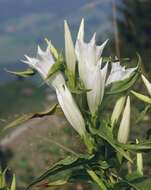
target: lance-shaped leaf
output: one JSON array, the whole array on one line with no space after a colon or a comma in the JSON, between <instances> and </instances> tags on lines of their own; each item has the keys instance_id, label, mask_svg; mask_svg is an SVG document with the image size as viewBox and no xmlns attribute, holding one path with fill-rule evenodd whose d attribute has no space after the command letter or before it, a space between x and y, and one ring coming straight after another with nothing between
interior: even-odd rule
<instances>
[{"instance_id":1,"label":"lance-shaped leaf","mask_svg":"<svg viewBox=\"0 0 151 190\"><path fill-rule=\"evenodd\" d=\"M151 96L151 84L144 75L141 75L143 81L147 89L150 96Z\"/></svg>"},{"instance_id":2,"label":"lance-shaped leaf","mask_svg":"<svg viewBox=\"0 0 151 190\"><path fill-rule=\"evenodd\" d=\"M2 172L0 169L0 189L4 189L6 186L6 176L7 168Z\"/></svg>"},{"instance_id":3,"label":"lance-shaped leaf","mask_svg":"<svg viewBox=\"0 0 151 190\"><path fill-rule=\"evenodd\" d=\"M74 46L71 35L69 28L69 27L66 20L64 22L64 30L65 46L65 56L68 70L72 71L73 73L74 75L75 73L76 58Z\"/></svg>"},{"instance_id":4,"label":"lance-shaped leaf","mask_svg":"<svg viewBox=\"0 0 151 190\"><path fill-rule=\"evenodd\" d=\"M142 152L146 152L151 150L151 141L149 140L145 140L147 141L139 142L139 144L132 144L126 143L128 144L122 144L123 148L127 150L135 151Z\"/></svg>"},{"instance_id":5,"label":"lance-shaped leaf","mask_svg":"<svg viewBox=\"0 0 151 190\"><path fill-rule=\"evenodd\" d=\"M134 91L131 91L131 93L137 97L137 98L146 103L151 104L151 98L142 94L138 93Z\"/></svg>"},{"instance_id":6,"label":"lance-shaped leaf","mask_svg":"<svg viewBox=\"0 0 151 190\"><path fill-rule=\"evenodd\" d=\"M130 128L130 97L128 96L126 103L126 104L123 114L122 118L118 132L118 136L117 137L118 141L125 144L128 140L129 136Z\"/></svg>"},{"instance_id":7,"label":"lance-shaped leaf","mask_svg":"<svg viewBox=\"0 0 151 190\"><path fill-rule=\"evenodd\" d=\"M51 167L43 174L32 182L27 188L27 190L29 189L33 186L40 182L49 178L52 176L53 176L63 171L68 171L66 170L73 171L71 170L80 166L82 166L83 168L84 165L89 163L91 159L93 159L94 156L92 154L91 156L85 155L78 155L76 156L69 156L62 160L58 162Z\"/></svg>"},{"instance_id":8,"label":"lance-shaped leaf","mask_svg":"<svg viewBox=\"0 0 151 190\"><path fill-rule=\"evenodd\" d=\"M111 125L114 126L115 122L116 124L122 112L124 106L125 100L125 96L123 96L119 98L116 103L113 110L111 118Z\"/></svg>"},{"instance_id":9,"label":"lance-shaped leaf","mask_svg":"<svg viewBox=\"0 0 151 190\"><path fill-rule=\"evenodd\" d=\"M119 153L125 158L132 163L133 162L128 153L129 152L125 152L125 150L122 145L123 144L119 143L115 138L114 140L111 130L107 124L107 126L105 125L101 125L101 126L100 130L97 130L93 128L90 128L91 133L104 140L111 145L111 146L114 150L115 151L118 153Z\"/></svg>"},{"instance_id":10,"label":"lance-shaped leaf","mask_svg":"<svg viewBox=\"0 0 151 190\"><path fill-rule=\"evenodd\" d=\"M16 190L16 178L14 174L13 177L10 190Z\"/></svg>"},{"instance_id":11,"label":"lance-shaped leaf","mask_svg":"<svg viewBox=\"0 0 151 190\"><path fill-rule=\"evenodd\" d=\"M36 118L38 118L49 115L54 114L54 112L55 112L57 108L57 104L54 105L46 111L42 112L32 113L25 114L19 117L14 121L4 127L4 130L6 130L20 125L31 119Z\"/></svg>"},{"instance_id":12,"label":"lance-shaped leaf","mask_svg":"<svg viewBox=\"0 0 151 190\"><path fill-rule=\"evenodd\" d=\"M30 68L26 69L28 70L22 71L11 71L7 69L5 69L5 71L20 77L28 77L33 76L36 72L36 71Z\"/></svg>"}]
</instances>

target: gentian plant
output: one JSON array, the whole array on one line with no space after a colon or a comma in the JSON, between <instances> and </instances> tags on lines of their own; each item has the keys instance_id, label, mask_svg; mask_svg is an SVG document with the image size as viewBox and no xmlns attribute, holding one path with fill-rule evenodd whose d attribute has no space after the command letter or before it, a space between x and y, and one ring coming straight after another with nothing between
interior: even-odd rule
<instances>
[{"instance_id":1,"label":"gentian plant","mask_svg":"<svg viewBox=\"0 0 151 190\"><path fill-rule=\"evenodd\" d=\"M35 179L27 188L28 190L34 186L38 186L42 188L60 185L77 181L83 181L90 184L95 183L100 190L119 190L123 189L144 190L149 190L148 184L151 184L149 177L144 174L143 167L143 156L142 152L147 152L151 150L151 141L147 138L130 140L129 136L131 128L131 108L132 104L131 99L136 97L148 104L144 114L149 110L151 103L151 98L141 94L132 90L139 77L141 77L141 60L138 55L138 64L133 68L127 68L123 65L125 59L112 58L103 56L103 51L107 44L108 39L101 45L96 45L96 33L87 44L84 39L85 35L84 28L84 19L82 19L75 44L73 42L67 21L64 22L65 52L60 54L50 41L46 39L47 46L46 50L42 50L38 45L37 54L34 58L26 55L23 61L30 67L26 71L20 72L11 72L14 74L25 77L30 76L38 72L46 84L54 89L57 95L58 103L51 108L44 112L24 115L4 128L7 129L16 126L32 118L40 117L56 113L58 109L62 111L70 125L80 136L87 150L82 154L76 153L58 162L43 174ZM151 96L151 85L147 79L142 74L142 79L146 86L150 96Z\"/></svg>"}]
</instances>

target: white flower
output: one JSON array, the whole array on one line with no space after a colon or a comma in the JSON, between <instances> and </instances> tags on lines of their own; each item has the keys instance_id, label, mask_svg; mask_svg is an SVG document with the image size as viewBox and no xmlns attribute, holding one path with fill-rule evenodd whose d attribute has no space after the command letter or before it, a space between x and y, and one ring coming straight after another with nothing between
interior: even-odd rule
<instances>
[{"instance_id":1,"label":"white flower","mask_svg":"<svg viewBox=\"0 0 151 190\"><path fill-rule=\"evenodd\" d=\"M130 128L130 97L128 96L126 103L126 104L125 108L123 112L123 116L121 121L118 133L118 141L125 144L128 140Z\"/></svg>"},{"instance_id":2,"label":"white flower","mask_svg":"<svg viewBox=\"0 0 151 190\"><path fill-rule=\"evenodd\" d=\"M133 68L125 69L124 65L123 68L120 64L120 62L113 62L112 65L111 71L108 78L106 82L106 86L114 82L120 81L125 79L129 77L130 77L130 76L136 69L137 68Z\"/></svg>"},{"instance_id":3,"label":"white flower","mask_svg":"<svg viewBox=\"0 0 151 190\"><path fill-rule=\"evenodd\" d=\"M42 49L38 46L37 54L36 58L32 58L26 55L25 56L27 60L23 60L23 62L28 64L28 65L32 67L40 73L42 77L43 78L45 79L46 78L51 67L55 62L54 61L52 54L51 54L49 46L47 47L46 51L40 50Z\"/></svg>"},{"instance_id":4,"label":"white flower","mask_svg":"<svg viewBox=\"0 0 151 190\"><path fill-rule=\"evenodd\" d=\"M57 97L60 105L67 119L74 129L82 136L84 136L86 131L85 128L85 123L81 113L74 100L72 96L70 91L69 90L66 86L67 85L64 85L57 89L56 88Z\"/></svg>"},{"instance_id":5,"label":"white flower","mask_svg":"<svg viewBox=\"0 0 151 190\"><path fill-rule=\"evenodd\" d=\"M85 125L84 120L80 111L73 98L71 93L67 87L66 88L65 80L61 72L57 72L50 77L49 80L46 80L46 83L49 85L54 87L56 91L57 97L60 105L67 119L73 128L82 136L84 136L85 131ZM42 51L38 45L38 50L36 58L31 58L27 56L24 56L28 59L23 61L25 63L37 70L40 74L44 80L46 79L49 71L54 63L55 63L51 53L50 50L49 45L46 50L47 51Z\"/></svg>"},{"instance_id":6,"label":"white flower","mask_svg":"<svg viewBox=\"0 0 151 190\"><path fill-rule=\"evenodd\" d=\"M24 60L22 61L32 67L40 73L41 77L45 80L47 77L48 73L52 66L55 62L51 53L49 45L46 50L47 51L43 51L38 45L37 55L36 58L32 58L26 55L25 56L27 60ZM52 83L50 84L55 88L59 87L61 85L65 84L65 81L63 75L62 76L61 72L58 72L51 77L50 78L48 82L47 80L48 84Z\"/></svg>"},{"instance_id":7,"label":"white flower","mask_svg":"<svg viewBox=\"0 0 151 190\"><path fill-rule=\"evenodd\" d=\"M78 62L78 68L80 77L82 80L85 86L85 88L90 90L87 94L87 99L89 108L91 112L91 113L95 113L97 110L102 100L104 93L105 82L106 78L107 70L108 65L106 64L102 70L101 67L101 62L102 64L101 55L103 50L107 42L106 40L101 46L96 46L96 41L95 39L96 35L95 33L89 43L85 43L83 40L84 36L84 20L82 20L77 38L75 49Z\"/></svg>"}]
</instances>

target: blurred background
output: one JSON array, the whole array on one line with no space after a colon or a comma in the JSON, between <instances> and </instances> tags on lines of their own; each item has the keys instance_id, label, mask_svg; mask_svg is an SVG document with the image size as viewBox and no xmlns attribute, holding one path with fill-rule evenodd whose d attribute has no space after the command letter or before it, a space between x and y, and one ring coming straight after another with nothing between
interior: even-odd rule
<instances>
[{"instance_id":1,"label":"blurred background","mask_svg":"<svg viewBox=\"0 0 151 190\"><path fill-rule=\"evenodd\" d=\"M150 74L151 70L150 59L151 61L151 1L149 0L67 0L0 0L0 127L2 127L22 114L37 111L41 111L45 109L56 101L55 95L52 89L48 89L42 82L38 75L27 79L16 77L5 71L6 69L18 71L26 69L26 65L20 61L25 55L34 56L36 52L37 44L44 48L46 47L44 40L46 37L51 40L54 45L61 51L64 47L64 41L63 22L65 18L70 25L71 31L75 40L81 19L85 17L85 22L86 40L88 41L93 33L97 31L97 43L99 44L108 38L109 42L105 52L106 55L116 55L119 57L136 57L136 52L141 55L146 73ZM67 125L64 119L53 115L51 118L46 117L45 119L32 121L6 134L1 137L0 162L3 168L7 165L16 173L18 180L18 186L21 189L35 177L43 171L52 163L68 154L72 154L71 148L79 152L83 150L80 144L80 141L72 129L63 126ZM78 184L73 188L78 189L87 187ZM73 143L69 143L72 139Z\"/></svg>"}]
</instances>

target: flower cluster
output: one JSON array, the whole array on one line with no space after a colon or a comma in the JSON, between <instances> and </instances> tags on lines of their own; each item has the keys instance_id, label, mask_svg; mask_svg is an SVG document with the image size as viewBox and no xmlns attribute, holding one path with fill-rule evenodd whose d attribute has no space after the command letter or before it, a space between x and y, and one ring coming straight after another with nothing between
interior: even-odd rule
<instances>
[{"instance_id":1,"label":"flower cluster","mask_svg":"<svg viewBox=\"0 0 151 190\"><path fill-rule=\"evenodd\" d=\"M76 153L72 151L73 155L62 160L51 167L41 176L28 186L27 190L34 185L43 181L42 188L73 182L73 181L84 180L87 182L95 182L101 190L127 189L148 190L148 184L150 179L143 175L143 153L151 150L151 142L146 138L129 140L130 128L132 124L131 109L132 102L130 98L133 94L139 99L147 104L144 110L140 112L139 118L136 119L135 125L140 121L151 107L151 84L144 75L140 75L147 89L149 96L137 92L131 89L136 88L135 84L141 72L140 64L141 60L139 56L137 67L127 69L123 64L123 59L112 58L103 56L103 52L108 40L101 45L97 45L96 40L96 34L94 33L90 41L85 43L84 20L82 19L75 43L73 41L69 27L66 20L64 24L65 50L64 54L58 52L51 42L46 40L48 45L46 50L42 50L38 45L37 54L33 59L25 54L25 60L22 61L31 67L23 72L11 72L20 76L28 76L32 75L37 71L47 85L53 87L56 93L58 101L60 106L56 105L45 112L32 113L25 115L8 125L6 129L26 121L30 119L56 113L57 108L61 108L66 118L70 124L80 136L86 147L86 153ZM125 169L128 164L128 172L126 173ZM146 135L150 136L150 129ZM53 176L51 180L49 178Z\"/></svg>"},{"instance_id":2,"label":"flower cluster","mask_svg":"<svg viewBox=\"0 0 151 190\"><path fill-rule=\"evenodd\" d=\"M111 62L111 70L109 73L109 64L107 61L103 66L103 59L102 54L108 40L107 40L100 46L96 45L96 33L94 33L90 42L86 43L84 40L84 20L82 19L76 41L74 46L69 28L69 27L66 21L64 22L65 36L65 61L67 69L75 76L80 78L84 85L84 88L87 89L86 95L88 107L91 115L95 115L98 111L99 106L101 105L106 88L110 85L116 82L124 80L131 76L136 69L136 68L125 69L125 67L121 66L119 61L115 62ZM56 91L57 97L60 105L67 119L73 128L83 137L86 132L85 122L81 112L71 92L66 83L64 75L61 71L58 71L49 78L49 83L53 86ZM48 74L52 67L56 62L55 58L49 44L46 50L44 51L38 46L37 56L35 58L31 58L25 54L26 60L22 61L27 64L39 72L43 79L47 81ZM129 106L130 101L128 97L128 102L125 109L124 116ZM121 125L125 124L124 118L121 124L120 130L123 130ZM76 72L76 62L78 69L78 75ZM118 138L121 139L120 137L120 131Z\"/></svg>"}]
</instances>

